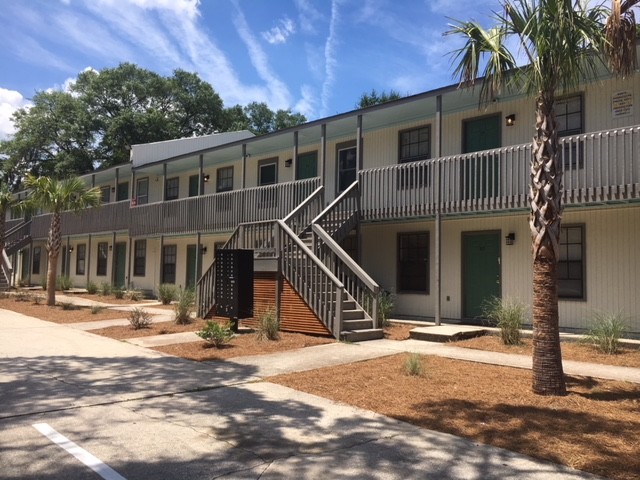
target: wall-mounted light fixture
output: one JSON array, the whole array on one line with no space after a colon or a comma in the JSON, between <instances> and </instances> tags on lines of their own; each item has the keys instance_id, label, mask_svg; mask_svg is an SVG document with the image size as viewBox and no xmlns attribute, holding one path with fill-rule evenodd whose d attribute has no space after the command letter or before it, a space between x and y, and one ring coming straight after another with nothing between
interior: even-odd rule
<instances>
[{"instance_id":1,"label":"wall-mounted light fixture","mask_svg":"<svg viewBox=\"0 0 640 480\"><path fill-rule=\"evenodd\" d=\"M70 253L73 252L74 248L74 246L70 246L68 249L69 254Z\"/></svg>"},{"instance_id":2,"label":"wall-mounted light fixture","mask_svg":"<svg viewBox=\"0 0 640 480\"><path fill-rule=\"evenodd\" d=\"M293 160L291 159L287 159L285 162L285 167L289 168L289 167L293 166L292 165Z\"/></svg>"},{"instance_id":3,"label":"wall-mounted light fixture","mask_svg":"<svg viewBox=\"0 0 640 480\"><path fill-rule=\"evenodd\" d=\"M514 114L510 114L505 117L506 125L507 126L513 126L515 125L516 115Z\"/></svg>"},{"instance_id":4,"label":"wall-mounted light fixture","mask_svg":"<svg viewBox=\"0 0 640 480\"><path fill-rule=\"evenodd\" d=\"M109 250L112 251L113 249L113 245L109 245Z\"/></svg>"},{"instance_id":5,"label":"wall-mounted light fixture","mask_svg":"<svg viewBox=\"0 0 640 480\"><path fill-rule=\"evenodd\" d=\"M202 255L203 253L203 255L207 253L207 247L206 245L202 245L200 251Z\"/></svg>"},{"instance_id":6,"label":"wall-mounted light fixture","mask_svg":"<svg viewBox=\"0 0 640 480\"><path fill-rule=\"evenodd\" d=\"M510 233L505 236L505 241L506 245L513 245L515 241L515 233Z\"/></svg>"},{"instance_id":7,"label":"wall-mounted light fixture","mask_svg":"<svg viewBox=\"0 0 640 480\"><path fill-rule=\"evenodd\" d=\"M210 176L209 174L205 174L203 177L203 180L205 183L209 181L210 180Z\"/></svg>"},{"instance_id":8,"label":"wall-mounted light fixture","mask_svg":"<svg viewBox=\"0 0 640 480\"><path fill-rule=\"evenodd\" d=\"M111 192L114 193L115 193L116 189L114 185L112 188L111 186Z\"/></svg>"}]
</instances>

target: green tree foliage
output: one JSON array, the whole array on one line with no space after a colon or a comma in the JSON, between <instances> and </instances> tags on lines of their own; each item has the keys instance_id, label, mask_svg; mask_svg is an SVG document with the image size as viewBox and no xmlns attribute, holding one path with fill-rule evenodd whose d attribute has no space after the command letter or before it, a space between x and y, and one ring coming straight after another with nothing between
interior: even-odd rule
<instances>
[{"instance_id":1,"label":"green tree foliage","mask_svg":"<svg viewBox=\"0 0 640 480\"><path fill-rule=\"evenodd\" d=\"M389 92L383 91L379 93L373 88L370 93L363 93L358 101L355 106L357 108L364 108L384 103L402 98L399 92L392 89Z\"/></svg>"},{"instance_id":2,"label":"green tree foliage","mask_svg":"<svg viewBox=\"0 0 640 480\"><path fill-rule=\"evenodd\" d=\"M130 145L211 134L215 132L248 129L259 135L306 122L305 116L286 110L271 111L265 103L254 102L244 107L237 105L225 110L222 100L210 84L200 79L198 75L177 69L167 78L129 63L124 63L114 68L107 68L100 71L88 70L80 73L68 92L55 91L39 92L32 98L33 106L16 111L13 118L17 133L11 139L0 142L0 180L16 188L27 174L64 178L89 172L99 167L106 167L128 162Z\"/></svg>"}]
</instances>

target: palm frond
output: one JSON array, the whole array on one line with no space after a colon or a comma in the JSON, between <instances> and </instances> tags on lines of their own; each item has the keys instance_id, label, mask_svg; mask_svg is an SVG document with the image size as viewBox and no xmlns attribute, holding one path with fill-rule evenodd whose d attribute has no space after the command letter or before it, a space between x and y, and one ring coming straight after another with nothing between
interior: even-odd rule
<instances>
[{"instance_id":1,"label":"palm frond","mask_svg":"<svg viewBox=\"0 0 640 480\"><path fill-rule=\"evenodd\" d=\"M610 69L614 74L624 77L631 75L637 67L637 34L635 16L632 8L640 3L640 0L612 0L612 5L611 12L607 20L605 27L606 44L605 49Z\"/></svg>"}]
</instances>

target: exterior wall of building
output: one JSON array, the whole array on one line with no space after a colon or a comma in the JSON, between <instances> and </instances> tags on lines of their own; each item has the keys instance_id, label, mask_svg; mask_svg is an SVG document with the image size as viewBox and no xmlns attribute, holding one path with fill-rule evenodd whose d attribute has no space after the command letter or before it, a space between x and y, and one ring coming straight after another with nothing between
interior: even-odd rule
<instances>
[{"instance_id":1,"label":"exterior wall of building","mask_svg":"<svg viewBox=\"0 0 640 480\"><path fill-rule=\"evenodd\" d=\"M640 297L636 294L640 280L640 252L634 242L640 235L640 205L623 208L605 208L589 210L566 209L562 225L584 225L584 249L585 297L580 300L559 299L561 327L569 329L585 329L592 313L598 311L624 314L631 332L640 333ZM433 221L390 223L362 226L362 266L383 288L396 294L395 314L408 317L433 317L435 313L435 226ZM458 319L462 317L462 234L470 232L498 231L500 235L501 290L503 298L513 298L532 305L532 268L531 245L527 213L506 216L491 216L445 219L442 224L442 288L441 309L443 318ZM397 293L397 237L399 232L425 232L429 232L429 294L409 294ZM516 240L513 245L505 245L505 235L514 232Z\"/></svg>"}]
</instances>

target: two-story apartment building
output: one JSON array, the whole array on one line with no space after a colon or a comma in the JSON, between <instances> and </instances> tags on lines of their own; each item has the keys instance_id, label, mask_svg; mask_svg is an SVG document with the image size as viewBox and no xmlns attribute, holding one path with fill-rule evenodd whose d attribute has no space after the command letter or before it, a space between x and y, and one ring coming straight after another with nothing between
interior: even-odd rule
<instances>
[{"instance_id":1,"label":"two-story apartment building","mask_svg":"<svg viewBox=\"0 0 640 480\"><path fill-rule=\"evenodd\" d=\"M388 103L329 117L263 136L240 132L132 146L131 163L82 177L103 191L103 206L78 215L64 215L63 224L64 246L59 269L77 285L106 282L154 292L162 282L191 287L198 285L200 314L207 314L214 303L212 263L216 249L226 246L255 249L257 292L289 318L289 328L297 329L295 317L304 317L307 332L314 321L333 334L366 328L365 320L375 317L375 299L382 288L395 294L395 317L468 321L480 318L483 302L492 296L517 298L530 305L532 296L532 262L528 215L529 166L534 119L534 100L517 93L506 93L486 108L478 108L478 92L450 86ZM640 232L640 74L619 80L606 76L558 99L556 110L562 137L561 155L564 168L564 204L559 281L561 328L584 330L593 311L621 312L627 317L630 333L640 335L640 254L636 244ZM49 221L48 214L31 219L29 239L13 251L15 279L38 284L46 272L45 242Z\"/></svg>"}]
</instances>

